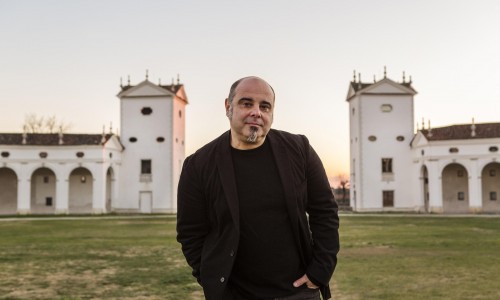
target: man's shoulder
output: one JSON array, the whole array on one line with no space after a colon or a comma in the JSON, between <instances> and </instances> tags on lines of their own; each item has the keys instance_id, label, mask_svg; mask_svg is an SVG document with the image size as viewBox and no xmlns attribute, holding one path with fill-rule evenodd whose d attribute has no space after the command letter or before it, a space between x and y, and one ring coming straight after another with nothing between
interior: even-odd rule
<instances>
[{"instance_id":1,"label":"man's shoulder","mask_svg":"<svg viewBox=\"0 0 500 300\"><path fill-rule=\"evenodd\" d=\"M194 153L187 157L187 159L210 159L211 155L215 154L216 151L219 145L226 139L228 139L227 134L228 136L229 132L224 132L224 133L210 142L206 144L200 148Z\"/></svg>"},{"instance_id":2,"label":"man's shoulder","mask_svg":"<svg viewBox=\"0 0 500 300\"><path fill-rule=\"evenodd\" d=\"M309 144L309 142L306 136L301 134L296 134L281 130L273 129L270 130L271 137L281 142L284 142L288 144L292 144L298 146L298 147L302 147Z\"/></svg>"}]
</instances>

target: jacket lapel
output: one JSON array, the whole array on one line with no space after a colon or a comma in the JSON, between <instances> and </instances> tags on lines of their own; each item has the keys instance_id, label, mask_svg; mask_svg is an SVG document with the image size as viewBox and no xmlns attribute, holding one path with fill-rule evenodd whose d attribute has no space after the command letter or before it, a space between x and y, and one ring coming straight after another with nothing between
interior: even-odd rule
<instances>
[{"instance_id":1,"label":"jacket lapel","mask_svg":"<svg viewBox=\"0 0 500 300\"><path fill-rule=\"evenodd\" d=\"M285 198L287 208L293 231L296 237L299 231L298 224L298 216L296 198L295 184L293 176L290 158L286 150L286 147L282 141L280 141L279 136L271 130L270 131L267 137L269 140L275 161L281 181Z\"/></svg>"},{"instance_id":2,"label":"jacket lapel","mask_svg":"<svg viewBox=\"0 0 500 300\"><path fill-rule=\"evenodd\" d=\"M233 163L231 154L230 137L230 133L228 130L222 137L219 141L217 146L215 160L216 158L216 163L227 202L230 211L237 230L239 231L239 202L237 192Z\"/></svg>"}]
</instances>

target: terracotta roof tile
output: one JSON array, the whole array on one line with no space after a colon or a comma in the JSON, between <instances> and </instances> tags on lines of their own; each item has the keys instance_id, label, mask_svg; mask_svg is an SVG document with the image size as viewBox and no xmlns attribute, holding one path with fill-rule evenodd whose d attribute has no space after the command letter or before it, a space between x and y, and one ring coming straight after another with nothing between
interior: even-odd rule
<instances>
[{"instance_id":1,"label":"terracotta roof tile","mask_svg":"<svg viewBox=\"0 0 500 300\"><path fill-rule=\"evenodd\" d=\"M56 134L41 133L33 134L28 133L26 139L26 145L48 146L63 146L86 145L100 145L102 140L102 134L63 134L63 144L59 145L59 136L56 132ZM23 134L19 133L0 133L0 145L22 145L23 138ZM107 141L111 138L112 134L105 134L105 140Z\"/></svg>"},{"instance_id":2,"label":"terracotta roof tile","mask_svg":"<svg viewBox=\"0 0 500 300\"><path fill-rule=\"evenodd\" d=\"M430 129L431 134L429 137L429 130L427 129L421 130L421 131L429 141L448 140L480 139L493 138L500 138L500 123L484 123L480 124L475 124L475 136L472 135L472 131L471 124L452 125L450 126L435 128Z\"/></svg>"}]
</instances>

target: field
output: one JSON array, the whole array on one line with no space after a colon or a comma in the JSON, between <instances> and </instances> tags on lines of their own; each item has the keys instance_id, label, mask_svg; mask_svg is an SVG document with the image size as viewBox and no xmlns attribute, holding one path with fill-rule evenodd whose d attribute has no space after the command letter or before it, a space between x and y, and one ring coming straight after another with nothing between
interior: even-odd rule
<instances>
[{"instance_id":1,"label":"field","mask_svg":"<svg viewBox=\"0 0 500 300\"><path fill-rule=\"evenodd\" d=\"M0 220L0 299L203 299L203 293L192 277L175 239L175 216L129 217L118 217L61 218L45 218L34 220L23 218L13 221ZM341 249L338 265L331 283L335 299L500 299L500 217L467 217L342 215L341 220Z\"/></svg>"}]
</instances>

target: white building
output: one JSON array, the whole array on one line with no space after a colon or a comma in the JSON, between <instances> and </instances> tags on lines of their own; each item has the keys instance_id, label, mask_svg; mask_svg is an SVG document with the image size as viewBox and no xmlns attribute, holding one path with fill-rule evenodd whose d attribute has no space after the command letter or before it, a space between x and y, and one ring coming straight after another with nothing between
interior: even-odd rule
<instances>
[{"instance_id":1,"label":"white building","mask_svg":"<svg viewBox=\"0 0 500 300\"><path fill-rule=\"evenodd\" d=\"M67 214L125 212L164 213L176 211L176 188L185 154L185 107L188 102L183 85L178 83L170 85L157 85L146 80L135 86L122 86L120 94L121 137L111 134L62 134L0 133L0 214Z\"/></svg>"},{"instance_id":2,"label":"white building","mask_svg":"<svg viewBox=\"0 0 500 300\"><path fill-rule=\"evenodd\" d=\"M416 92L403 75L403 83L398 83L386 77L373 83L363 83L355 78L350 84L347 99L349 104L350 126L350 193L351 205L355 211L409 211L439 213L500 213L500 155L498 151L500 147L500 123L456 125L438 128L420 128L415 134L414 123L414 96Z\"/></svg>"}]
</instances>

